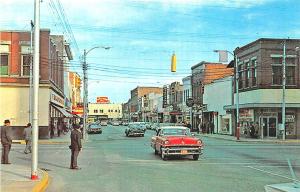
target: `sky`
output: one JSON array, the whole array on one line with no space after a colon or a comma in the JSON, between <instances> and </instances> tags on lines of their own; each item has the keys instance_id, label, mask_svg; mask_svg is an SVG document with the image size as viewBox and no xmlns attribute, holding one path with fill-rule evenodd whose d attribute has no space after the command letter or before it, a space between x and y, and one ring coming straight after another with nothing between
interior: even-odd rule
<instances>
[{"instance_id":1,"label":"sky","mask_svg":"<svg viewBox=\"0 0 300 192\"><path fill-rule=\"evenodd\" d=\"M227 50L231 52L236 48L247 44L259 38L300 38L300 2L296 0L84 0L42 0L41 7L41 28L49 28L53 35L59 34L64 35L70 44L74 55L74 60L68 64L71 70L82 74L82 57L84 49L88 50L96 46L108 46L112 49L97 48L87 54L89 85L89 102L95 102L97 96L108 96L113 103L124 103L130 98L130 91L137 86L161 86L176 81L181 82L183 77L190 75L192 66L202 61L213 62L218 62L218 55L212 50ZM7 1L1 0L0 30L30 30L30 20L34 19L34 0L11 0ZM177 58L177 73L170 73L170 62L173 52Z\"/></svg>"}]
</instances>

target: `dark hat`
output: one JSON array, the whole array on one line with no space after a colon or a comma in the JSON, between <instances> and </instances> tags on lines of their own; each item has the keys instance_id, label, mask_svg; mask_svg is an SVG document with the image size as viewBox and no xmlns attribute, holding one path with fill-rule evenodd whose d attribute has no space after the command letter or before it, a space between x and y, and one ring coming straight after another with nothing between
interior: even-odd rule
<instances>
[{"instance_id":1,"label":"dark hat","mask_svg":"<svg viewBox=\"0 0 300 192\"><path fill-rule=\"evenodd\" d=\"M10 120L6 119L4 122L4 124L9 123L10 123Z\"/></svg>"},{"instance_id":2,"label":"dark hat","mask_svg":"<svg viewBox=\"0 0 300 192\"><path fill-rule=\"evenodd\" d=\"M27 127L30 127L31 125L31 123L29 123L28 122Z\"/></svg>"}]
</instances>

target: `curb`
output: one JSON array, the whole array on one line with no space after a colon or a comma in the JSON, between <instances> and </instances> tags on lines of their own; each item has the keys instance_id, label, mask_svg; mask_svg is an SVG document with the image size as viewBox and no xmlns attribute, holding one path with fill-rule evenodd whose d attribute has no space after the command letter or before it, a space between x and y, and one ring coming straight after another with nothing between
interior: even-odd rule
<instances>
[{"instance_id":1,"label":"curb","mask_svg":"<svg viewBox=\"0 0 300 192\"><path fill-rule=\"evenodd\" d=\"M38 143L41 144L66 144L71 142L65 141L51 141L43 140L39 140ZM15 144L26 144L25 140L13 140L12 143Z\"/></svg>"},{"instance_id":2,"label":"curb","mask_svg":"<svg viewBox=\"0 0 300 192\"><path fill-rule=\"evenodd\" d=\"M49 176L47 172L39 169L43 174L43 176L41 180L35 185L32 191L33 192L41 192L45 191L48 186L49 182Z\"/></svg>"},{"instance_id":3,"label":"curb","mask_svg":"<svg viewBox=\"0 0 300 192\"><path fill-rule=\"evenodd\" d=\"M287 140L285 141L277 140L272 141L266 140L240 140L242 139L238 140L229 138L215 137L208 136L204 135L198 135L201 137L211 138L216 139L230 141L236 142L253 143L261 143L278 144L300 144L300 140L289 140L291 141Z\"/></svg>"}]
</instances>

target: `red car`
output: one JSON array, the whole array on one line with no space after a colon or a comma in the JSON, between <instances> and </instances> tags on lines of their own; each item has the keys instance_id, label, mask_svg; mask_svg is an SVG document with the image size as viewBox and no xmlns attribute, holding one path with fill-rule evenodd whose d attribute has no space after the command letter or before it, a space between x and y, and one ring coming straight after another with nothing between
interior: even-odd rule
<instances>
[{"instance_id":1,"label":"red car","mask_svg":"<svg viewBox=\"0 0 300 192\"><path fill-rule=\"evenodd\" d=\"M192 155L192 156L194 160L198 160L200 155L202 154L203 146L203 144L201 140L195 137L190 133L190 129L186 127L176 126L169 126L167 127L163 127L158 129L156 136L153 136L151 140L151 145L154 150L155 150L155 154L160 154L162 159L165 160L169 156L187 156Z\"/></svg>"}]
</instances>

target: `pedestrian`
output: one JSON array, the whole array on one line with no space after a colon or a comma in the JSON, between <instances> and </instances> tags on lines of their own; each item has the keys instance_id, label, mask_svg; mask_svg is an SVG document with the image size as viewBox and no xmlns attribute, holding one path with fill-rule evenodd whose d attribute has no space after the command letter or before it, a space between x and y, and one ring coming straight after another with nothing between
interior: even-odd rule
<instances>
[{"instance_id":1,"label":"pedestrian","mask_svg":"<svg viewBox=\"0 0 300 192\"><path fill-rule=\"evenodd\" d=\"M57 136L60 137L61 131L61 123L60 119L57 123Z\"/></svg>"},{"instance_id":2,"label":"pedestrian","mask_svg":"<svg viewBox=\"0 0 300 192\"><path fill-rule=\"evenodd\" d=\"M24 130L23 134L25 138L25 140L26 146L24 152L26 154L31 153L31 149L32 135L32 128L31 123L28 123Z\"/></svg>"},{"instance_id":3,"label":"pedestrian","mask_svg":"<svg viewBox=\"0 0 300 192\"><path fill-rule=\"evenodd\" d=\"M210 123L210 127L209 130L210 128L210 133L213 134L214 134L214 124L212 120Z\"/></svg>"},{"instance_id":4,"label":"pedestrian","mask_svg":"<svg viewBox=\"0 0 300 192\"><path fill-rule=\"evenodd\" d=\"M50 138L52 139L54 136L54 129L55 129L53 121L51 121L50 126Z\"/></svg>"},{"instance_id":5,"label":"pedestrian","mask_svg":"<svg viewBox=\"0 0 300 192\"><path fill-rule=\"evenodd\" d=\"M9 153L11 148L12 140L11 131L10 122L9 120L5 120L4 122L4 126L1 129L1 135L2 153L1 164L11 164L8 159Z\"/></svg>"},{"instance_id":6,"label":"pedestrian","mask_svg":"<svg viewBox=\"0 0 300 192\"><path fill-rule=\"evenodd\" d=\"M258 137L259 135L259 131L260 127L259 129L259 124L257 121L254 126L255 132L255 136Z\"/></svg>"},{"instance_id":7,"label":"pedestrian","mask_svg":"<svg viewBox=\"0 0 300 192\"><path fill-rule=\"evenodd\" d=\"M199 135L201 128L202 130L202 124L203 123L199 122L197 132Z\"/></svg>"},{"instance_id":8,"label":"pedestrian","mask_svg":"<svg viewBox=\"0 0 300 192\"><path fill-rule=\"evenodd\" d=\"M251 138L255 138L255 129L253 123L251 123L250 128L250 134Z\"/></svg>"},{"instance_id":9,"label":"pedestrian","mask_svg":"<svg viewBox=\"0 0 300 192\"><path fill-rule=\"evenodd\" d=\"M76 170L80 169L77 164L77 160L79 153L80 152L82 148L81 139L81 135L80 126L76 125L75 124L74 128L71 133L71 143L70 147L71 151L71 160L70 169L76 169Z\"/></svg>"},{"instance_id":10,"label":"pedestrian","mask_svg":"<svg viewBox=\"0 0 300 192\"><path fill-rule=\"evenodd\" d=\"M209 134L210 132L210 122L207 122L206 125L206 133Z\"/></svg>"}]
</instances>

